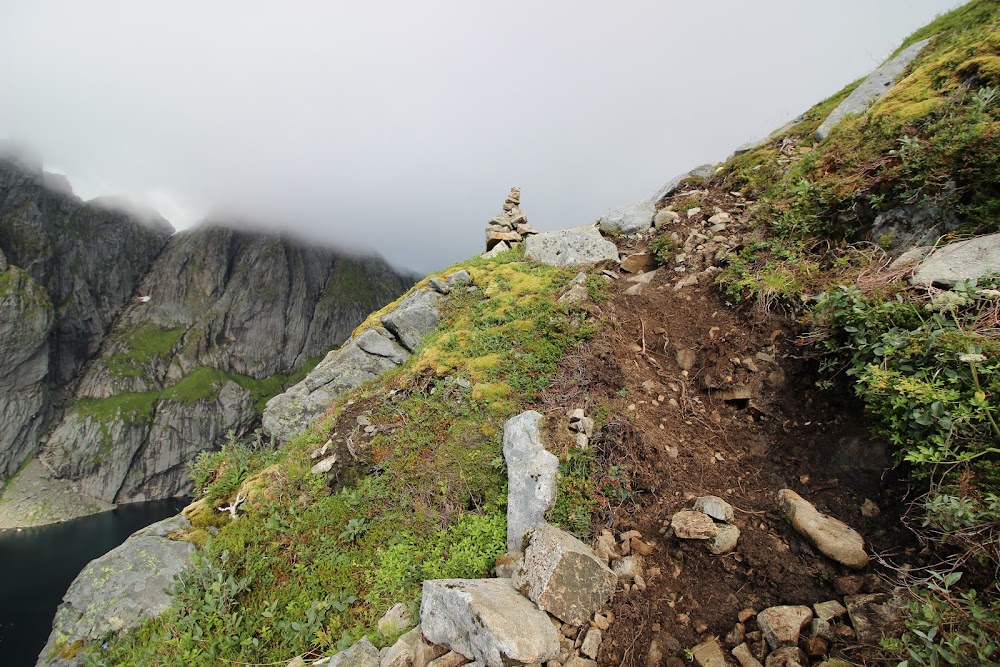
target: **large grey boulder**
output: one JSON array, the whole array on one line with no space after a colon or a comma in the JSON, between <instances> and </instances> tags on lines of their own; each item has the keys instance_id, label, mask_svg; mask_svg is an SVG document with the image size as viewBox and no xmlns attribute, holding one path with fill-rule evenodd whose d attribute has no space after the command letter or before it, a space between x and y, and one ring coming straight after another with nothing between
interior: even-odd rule
<instances>
[{"instance_id":1,"label":"large grey boulder","mask_svg":"<svg viewBox=\"0 0 1000 667\"><path fill-rule=\"evenodd\" d=\"M617 585L618 577L592 549L573 536L546 523L541 523L530 531L525 540L524 557L516 568L512 584L545 611L572 625L582 625L609 600Z\"/></svg>"},{"instance_id":2,"label":"large grey boulder","mask_svg":"<svg viewBox=\"0 0 1000 667\"><path fill-rule=\"evenodd\" d=\"M949 244L938 248L923 260L916 270L911 281L916 284L950 287L960 281L975 280L994 273L1000 273L1000 234L991 234Z\"/></svg>"},{"instance_id":3,"label":"large grey boulder","mask_svg":"<svg viewBox=\"0 0 1000 667\"><path fill-rule=\"evenodd\" d=\"M652 225L653 217L656 211L653 201L641 201L623 208L617 209L601 217L599 221L599 229L605 233L627 235L647 232Z\"/></svg>"},{"instance_id":4,"label":"large grey boulder","mask_svg":"<svg viewBox=\"0 0 1000 667\"><path fill-rule=\"evenodd\" d=\"M524 534L544 519L544 515L554 504L557 491L556 479L558 468L558 458L545 449L540 428L542 415L535 411L527 411L508 420L504 425L503 450L508 472L507 544L509 552L521 551Z\"/></svg>"},{"instance_id":5,"label":"large grey boulder","mask_svg":"<svg viewBox=\"0 0 1000 667\"><path fill-rule=\"evenodd\" d=\"M681 185L686 181L690 179L708 179L715 175L715 171L714 166L710 164L703 164L670 179L652 196L651 200L654 204L659 202L678 191Z\"/></svg>"},{"instance_id":6,"label":"large grey boulder","mask_svg":"<svg viewBox=\"0 0 1000 667\"><path fill-rule=\"evenodd\" d=\"M49 387L46 381L49 369L49 334L54 321L54 311L45 289L19 268L11 266L0 272L0 479L16 472L23 461L36 450L39 439L47 423L49 410Z\"/></svg>"},{"instance_id":7,"label":"large grey boulder","mask_svg":"<svg viewBox=\"0 0 1000 667\"><path fill-rule=\"evenodd\" d=\"M381 318L382 323L409 352L414 352L421 343L426 335L433 331L437 326L439 321L438 301L442 295L433 289L421 288L414 291L403 300L398 306Z\"/></svg>"},{"instance_id":8,"label":"large grey boulder","mask_svg":"<svg viewBox=\"0 0 1000 667\"><path fill-rule=\"evenodd\" d=\"M840 520L822 514L809 502L790 489L781 489L778 494L778 504L781 511L798 532L809 539L826 556L848 567L859 569L868 566L869 559L864 547L864 540L862 536Z\"/></svg>"},{"instance_id":9,"label":"large grey boulder","mask_svg":"<svg viewBox=\"0 0 1000 667\"><path fill-rule=\"evenodd\" d=\"M56 613L52 631L35 667L75 667L83 663L83 654L73 648L101 638L108 633L136 627L146 618L154 617L168 609L172 597L165 591L175 577L190 565L194 548L192 543L167 539L170 533L187 527L191 524L184 517L175 516L136 532L117 548L89 563L72 583Z\"/></svg>"},{"instance_id":10,"label":"large grey boulder","mask_svg":"<svg viewBox=\"0 0 1000 667\"><path fill-rule=\"evenodd\" d=\"M932 39L928 38L911 45L867 76L861 84L831 112L817 130L816 135L821 140L825 139L833 128L848 114L858 114L866 112L872 104L888 93L895 84L896 80Z\"/></svg>"},{"instance_id":11,"label":"large grey boulder","mask_svg":"<svg viewBox=\"0 0 1000 667\"><path fill-rule=\"evenodd\" d=\"M619 257L617 245L603 238L596 226L588 225L573 228L541 233L528 237L525 241L525 254L529 259L559 267L583 265L607 260L618 261Z\"/></svg>"},{"instance_id":12,"label":"large grey boulder","mask_svg":"<svg viewBox=\"0 0 1000 667\"><path fill-rule=\"evenodd\" d=\"M429 642L446 645L470 659L481 662L489 667L505 667L513 663L542 663L558 658L560 650L558 633L546 614L515 590L508 579L491 579L469 580L428 580L423 582L420 623L423 634Z\"/></svg>"}]
</instances>

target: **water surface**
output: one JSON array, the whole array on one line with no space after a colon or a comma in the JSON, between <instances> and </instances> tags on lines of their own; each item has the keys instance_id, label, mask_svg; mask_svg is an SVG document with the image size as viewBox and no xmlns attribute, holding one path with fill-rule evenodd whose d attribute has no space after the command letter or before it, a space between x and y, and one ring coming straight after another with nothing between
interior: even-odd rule
<instances>
[{"instance_id":1,"label":"water surface","mask_svg":"<svg viewBox=\"0 0 1000 667\"><path fill-rule=\"evenodd\" d=\"M161 501L123 505L113 510L53 525L15 530L0 530L0 664L4 667L32 667L48 637L55 612L70 584L87 563L118 546L133 532L177 513L186 504L180 498Z\"/></svg>"}]
</instances>

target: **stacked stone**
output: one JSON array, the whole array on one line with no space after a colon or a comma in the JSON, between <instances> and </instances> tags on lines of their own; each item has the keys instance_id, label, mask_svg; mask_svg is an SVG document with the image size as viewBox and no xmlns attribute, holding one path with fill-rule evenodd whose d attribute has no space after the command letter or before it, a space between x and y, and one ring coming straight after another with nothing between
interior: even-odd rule
<instances>
[{"instance_id":1,"label":"stacked stone","mask_svg":"<svg viewBox=\"0 0 1000 667\"><path fill-rule=\"evenodd\" d=\"M528 222L527 218L520 209L520 187L513 187L504 203L501 214L491 219L486 230L486 250L491 251L498 247L498 252L517 246L528 236L539 233Z\"/></svg>"}]
</instances>

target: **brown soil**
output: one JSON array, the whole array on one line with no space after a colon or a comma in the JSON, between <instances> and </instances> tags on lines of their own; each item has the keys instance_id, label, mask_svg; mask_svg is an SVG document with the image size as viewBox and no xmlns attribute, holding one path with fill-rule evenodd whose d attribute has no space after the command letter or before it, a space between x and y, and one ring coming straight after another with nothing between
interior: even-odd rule
<instances>
[{"instance_id":1,"label":"brown soil","mask_svg":"<svg viewBox=\"0 0 1000 667\"><path fill-rule=\"evenodd\" d=\"M606 324L597 338L563 363L561 376L542 408L551 414L582 406L591 414L603 404L612 406L612 417L592 442L613 464L625 467L632 475L632 501L609 510L594 532L637 530L657 547L645 560L647 589L618 592L611 606L615 618L599 654L599 665L646 665L650 644L657 636L666 658L682 658L684 649L717 635L721 641L737 622L740 610L841 599L833 589L833 578L851 572L816 551L776 510L776 492L788 487L863 534L870 552L892 555L911 550L912 541L900 522L902 502L883 474L887 466L884 446L869 438L861 405L846 390L818 390L815 364L801 358L803 350L795 345L796 324L772 315L750 315L735 310L703 274L699 284L674 290L682 275L665 266L639 297L623 293L631 284L624 278L613 281L613 298L601 304ZM663 531L674 512L691 508L695 496L717 494L738 509L733 523L742 530L737 551L721 556L711 555L702 542L681 540ZM739 239L740 225L730 194L709 193L708 216L713 203L734 214L735 222L723 233ZM861 663L872 650L846 640L835 645L831 653ZM867 497L882 510L876 520L863 517L860 508ZM681 348L693 352L693 363L685 373L677 361ZM679 232L682 241L691 229L703 228L704 213ZM692 259L695 270L705 266L716 247L707 243L700 266Z\"/></svg>"}]
</instances>

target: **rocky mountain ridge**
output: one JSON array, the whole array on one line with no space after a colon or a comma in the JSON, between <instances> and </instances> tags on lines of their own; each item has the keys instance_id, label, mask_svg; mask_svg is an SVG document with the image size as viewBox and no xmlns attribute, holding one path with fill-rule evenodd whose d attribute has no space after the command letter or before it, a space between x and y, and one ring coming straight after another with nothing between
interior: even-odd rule
<instances>
[{"instance_id":1,"label":"rocky mountain ridge","mask_svg":"<svg viewBox=\"0 0 1000 667\"><path fill-rule=\"evenodd\" d=\"M2 299L5 354L0 374L6 378L0 456L0 472L9 477L35 451L51 426L40 460L58 478L71 481L74 489L103 502L127 502L163 498L190 491L186 469L198 452L218 447L230 432L240 436L258 423L263 403L295 372L307 370L325 352L345 339L365 316L402 292L410 281L377 257L355 257L272 234L239 231L233 224L209 223L177 233L161 218L145 218L108 207L106 202L84 203L37 166L10 158L0 161L0 248L5 256Z\"/></svg>"}]
</instances>

